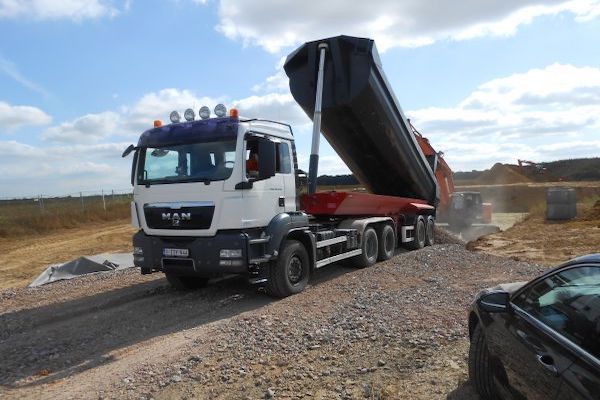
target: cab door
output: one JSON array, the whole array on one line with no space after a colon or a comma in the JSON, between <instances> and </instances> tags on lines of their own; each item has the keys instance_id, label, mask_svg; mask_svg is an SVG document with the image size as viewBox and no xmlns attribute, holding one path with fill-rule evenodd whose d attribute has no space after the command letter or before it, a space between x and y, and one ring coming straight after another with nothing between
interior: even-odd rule
<instances>
[{"instance_id":1,"label":"cab door","mask_svg":"<svg viewBox=\"0 0 600 400\"><path fill-rule=\"evenodd\" d=\"M285 204L284 175L276 172L277 144L273 139L265 135L251 133L246 136L245 141L244 161L245 186L243 190L244 206L244 218L242 222L243 228L266 227L274 216L285 210Z\"/></svg>"}]
</instances>

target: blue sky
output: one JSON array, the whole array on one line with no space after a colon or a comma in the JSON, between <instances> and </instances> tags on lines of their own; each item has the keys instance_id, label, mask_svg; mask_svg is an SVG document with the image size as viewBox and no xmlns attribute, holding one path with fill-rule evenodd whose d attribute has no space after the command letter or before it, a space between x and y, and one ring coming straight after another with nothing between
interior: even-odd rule
<instances>
[{"instance_id":1,"label":"blue sky","mask_svg":"<svg viewBox=\"0 0 600 400\"><path fill-rule=\"evenodd\" d=\"M119 160L120 152L157 118L167 120L169 110L218 104L236 105L243 116L281 119L294 125L302 164L306 164L310 147L310 122L292 101L281 66L282 58L303 41L339 34L373 37L379 46L385 71L406 114L437 149L443 151L454 170L487 169L496 162L516 162L517 157L539 161L600 155L600 6L596 0L545 1L487 0L449 2L411 0L400 2L385 0L378 7L335 0L326 4L288 1L194 0L63 0L0 0L0 197L42 194L59 194L88 190L128 188L129 161ZM328 145L323 146L321 173L335 174L348 172Z\"/></svg>"}]
</instances>

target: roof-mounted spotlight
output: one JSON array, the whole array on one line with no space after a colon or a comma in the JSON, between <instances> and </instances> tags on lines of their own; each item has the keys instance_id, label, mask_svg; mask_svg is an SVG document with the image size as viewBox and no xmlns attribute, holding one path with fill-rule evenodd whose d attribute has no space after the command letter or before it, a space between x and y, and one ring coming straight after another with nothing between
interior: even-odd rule
<instances>
[{"instance_id":1,"label":"roof-mounted spotlight","mask_svg":"<svg viewBox=\"0 0 600 400\"><path fill-rule=\"evenodd\" d=\"M210 118L210 109L206 106L202 106L199 111L199 115L202 120Z\"/></svg>"},{"instance_id":2,"label":"roof-mounted spotlight","mask_svg":"<svg viewBox=\"0 0 600 400\"><path fill-rule=\"evenodd\" d=\"M193 109L189 108L185 110L184 115L184 119L189 122L190 122L194 121L195 117L195 113L194 113Z\"/></svg>"},{"instance_id":3,"label":"roof-mounted spotlight","mask_svg":"<svg viewBox=\"0 0 600 400\"><path fill-rule=\"evenodd\" d=\"M222 104L219 104L215 107L214 112L216 116L221 118L226 116L227 112L227 111L226 107Z\"/></svg>"},{"instance_id":4,"label":"roof-mounted spotlight","mask_svg":"<svg viewBox=\"0 0 600 400\"><path fill-rule=\"evenodd\" d=\"M181 119L180 114L176 111L172 111L169 117L171 122L174 123L179 123Z\"/></svg>"}]
</instances>

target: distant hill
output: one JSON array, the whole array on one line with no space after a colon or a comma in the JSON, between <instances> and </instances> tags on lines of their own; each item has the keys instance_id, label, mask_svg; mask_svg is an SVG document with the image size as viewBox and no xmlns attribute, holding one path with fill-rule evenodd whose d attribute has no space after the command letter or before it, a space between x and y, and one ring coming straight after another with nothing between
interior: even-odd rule
<instances>
[{"instance_id":1,"label":"distant hill","mask_svg":"<svg viewBox=\"0 0 600 400\"><path fill-rule=\"evenodd\" d=\"M545 169L542 174L534 168L528 167L521 168L517 165L497 163L488 170L459 171L454 173L454 180L461 184L500 184L542 181L600 181L600 157L598 158L588 158L564 160L542 163L539 165ZM358 180L351 174L344 175L322 175L317 178L318 185L327 186L358 185Z\"/></svg>"},{"instance_id":2,"label":"distant hill","mask_svg":"<svg viewBox=\"0 0 600 400\"><path fill-rule=\"evenodd\" d=\"M467 182L470 184L478 184L513 183L533 181L539 182L550 181L591 181L600 180L600 158L582 158L539 163L540 169L532 167L525 167L521 168L517 165L496 163L491 169L482 171L454 172L454 181Z\"/></svg>"},{"instance_id":3,"label":"distant hill","mask_svg":"<svg viewBox=\"0 0 600 400\"><path fill-rule=\"evenodd\" d=\"M353 185L359 185L358 181L351 173L346 175L337 175L333 176L327 175L322 175L317 178L317 184L323 186L330 186Z\"/></svg>"}]
</instances>

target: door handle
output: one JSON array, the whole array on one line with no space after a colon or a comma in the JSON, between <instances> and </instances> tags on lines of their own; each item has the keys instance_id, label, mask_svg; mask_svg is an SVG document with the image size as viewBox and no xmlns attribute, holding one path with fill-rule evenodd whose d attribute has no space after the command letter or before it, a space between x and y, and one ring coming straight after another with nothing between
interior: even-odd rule
<instances>
[{"instance_id":1,"label":"door handle","mask_svg":"<svg viewBox=\"0 0 600 400\"><path fill-rule=\"evenodd\" d=\"M556 366L555 365L553 357L549 355L537 355L537 359L539 363L543 368L554 376L558 376L558 370Z\"/></svg>"}]
</instances>

